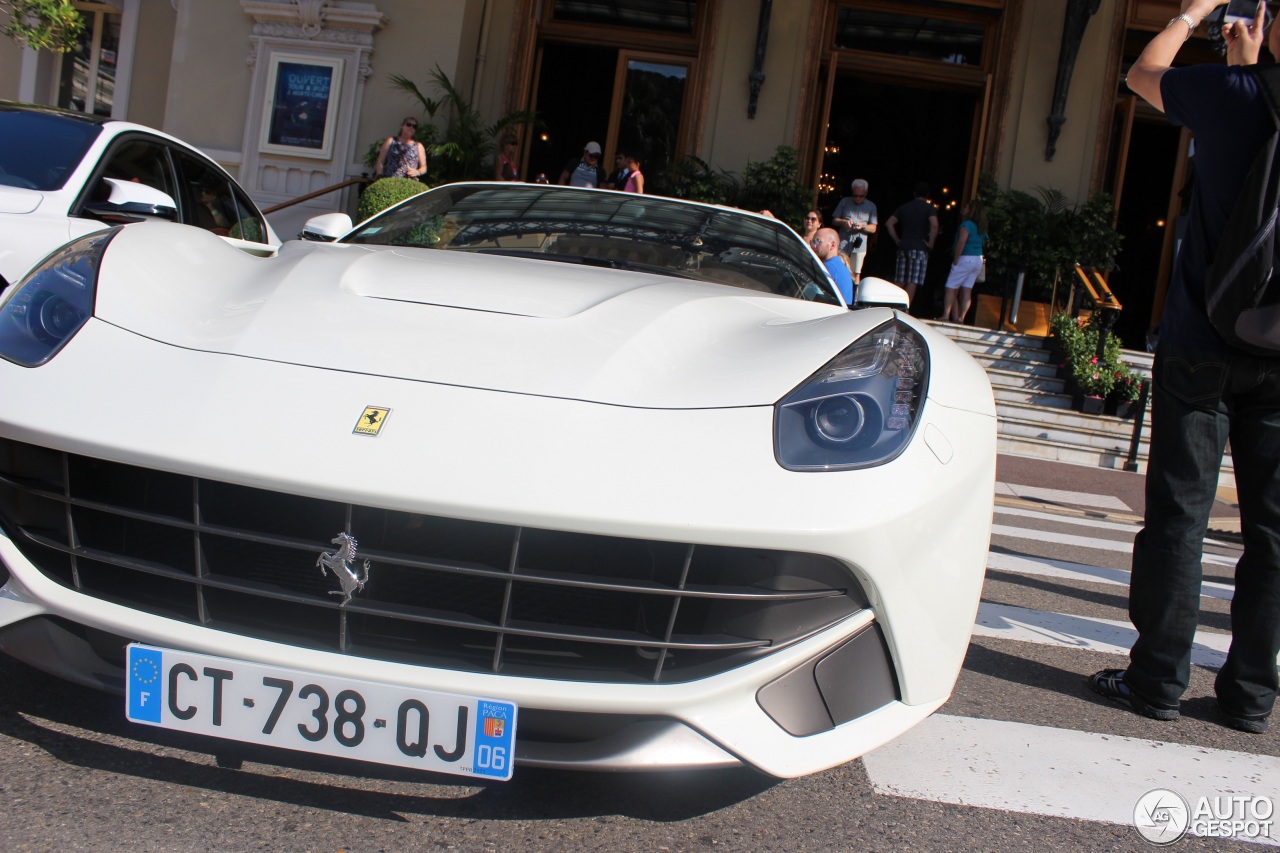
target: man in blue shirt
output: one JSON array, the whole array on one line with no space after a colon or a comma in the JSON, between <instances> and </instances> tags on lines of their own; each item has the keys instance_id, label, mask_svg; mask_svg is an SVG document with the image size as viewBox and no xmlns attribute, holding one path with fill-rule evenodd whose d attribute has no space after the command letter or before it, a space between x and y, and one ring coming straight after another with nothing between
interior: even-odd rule
<instances>
[{"instance_id":1,"label":"man in blue shirt","mask_svg":"<svg viewBox=\"0 0 1280 853\"><path fill-rule=\"evenodd\" d=\"M1182 0L1181 11L1146 47L1127 75L1128 87L1196 136L1196 172L1188 225L1165 304L1153 370L1152 424L1146 486L1145 523L1134 544L1128 613L1138 632L1127 669L1104 669L1088 679L1093 690L1153 719L1178 720L1180 698L1189 685L1191 652L1198 622L1202 575L1202 547L1226 443L1230 438L1242 525L1243 551L1235 571L1235 590L1231 606L1232 643L1214 686L1223 723L1242 732L1265 733L1277 693L1277 655L1280 651L1280 359L1255 356L1226 344L1208 320L1205 299L1206 273L1253 160L1272 132L1273 121L1257 76L1263 67L1229 67L1217 64L1171 67L1178 51L1204 19L1227 0ZM1244 45L1255 58L1263 36L1264 9L1260 3L1255 20L1224 26L1229 58ZM1268 40L1271 53L1280 56L1280 32L1273 26Z\"/></svg>"},{"instance_id":2,"label":"man in blue shirt","mask_svg":"<svg viewBox=\"0 0 1280 853\"><path fill-rule=\"evenodd\" d=\"M851 273L839 253L840 238L838 232L830 228L821 228L817 232L810 242L813 250L822 261L835 282L847 305L852 307L854 295L853 291L854 287Z\"/></svg>"}]
</instances>

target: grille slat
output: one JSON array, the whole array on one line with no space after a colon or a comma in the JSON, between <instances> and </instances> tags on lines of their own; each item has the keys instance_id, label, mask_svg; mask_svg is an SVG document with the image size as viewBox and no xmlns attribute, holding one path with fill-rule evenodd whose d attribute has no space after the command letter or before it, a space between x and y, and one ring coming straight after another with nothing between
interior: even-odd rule
<instances>
[{"instance_id":1,"label":"grille slat","mask_svg":"<svg viewBox=\"0 0 1280 853\"><path fill-rule=\"evenodd\" d=\"M864 594L840 562L813 554L618 538L420 515L279 493L136 467L0 439L0 524L32 562L51 579L103 600L225 631L313 648L427 666L571 680L629 683L686 681L734 668L828 627L868 606ZM337 580L316 564L341 533L357 540L353 569L371 566L366 585L345 602Z\"/></svg>"}]
</instances>

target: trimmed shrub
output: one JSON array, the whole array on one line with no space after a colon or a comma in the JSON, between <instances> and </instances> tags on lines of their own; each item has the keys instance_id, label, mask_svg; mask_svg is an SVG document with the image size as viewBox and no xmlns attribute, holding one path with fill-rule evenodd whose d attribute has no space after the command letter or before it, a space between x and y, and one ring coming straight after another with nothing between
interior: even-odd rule
<instances>
[{"instance_id":1,"label":"trimmed shrub","mask_svg":"<svg viewBox=\"0 0 1280 853\"><path fill-rule=\"evenodd\" d=\"M413 179L392 177L378 180L366 187L359 198L356 221L362 222L385 209L404 200L427 190L429 186Z\"/></svg>"}]
</instances>

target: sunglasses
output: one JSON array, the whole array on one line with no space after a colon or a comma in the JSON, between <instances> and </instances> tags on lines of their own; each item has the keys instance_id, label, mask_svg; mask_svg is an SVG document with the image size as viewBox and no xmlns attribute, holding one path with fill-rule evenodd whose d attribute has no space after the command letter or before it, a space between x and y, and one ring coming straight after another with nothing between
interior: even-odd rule
<instances>
[{"instance_id":1,"label":"sunglasses","mask_svg":"<svg viewBox=\"0 0 1280 853\"><path fill-rule=\"evenodd\" d=\"M418 126L415 122L405 122L403 126L408 127L415 130Z\"/></svg>"},{"instance_id":2,"label":"sunglasses","mask_svg":"<svg viewBox=\"0 0 1280 853\"><path fill-rule=\"evenodd\" d=\"M806 216L804 221L820 221L819 217L813 216Z\"/></svg>"}]
</instances>

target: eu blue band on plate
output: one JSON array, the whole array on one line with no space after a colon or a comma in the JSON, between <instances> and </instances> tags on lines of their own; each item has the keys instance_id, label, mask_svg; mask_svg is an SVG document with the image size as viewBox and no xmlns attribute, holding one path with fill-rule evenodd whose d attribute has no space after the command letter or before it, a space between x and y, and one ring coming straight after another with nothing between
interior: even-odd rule
<instances>
[{"instance_id":1,"label":"eu blue band on plate","mask_svg":"<svg viewBox=\"0 0 1280 853\"><path fill-rule=\"evenodd\" d=\"M512 704L484 701L479 701L475 733L475 752L473 762L473 773L501 778L509 778L511 774L511 765L514 759L513 744L515 721L515 708Z\"/></svg>"},{"instance_id":2,"label":"eu blue band on plate","mask_svg":"<svg viewBox=\"0 0 1280 853\"><path fill-rule=\"evenodd\" d=\"M136 646L129 646L128 667L128 718L143 722L160 723L163 707L162 654L160 650Z\"/></svg>"}]
</instances>

